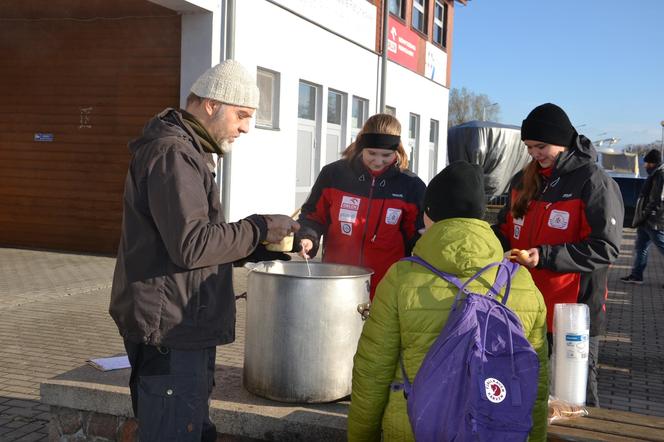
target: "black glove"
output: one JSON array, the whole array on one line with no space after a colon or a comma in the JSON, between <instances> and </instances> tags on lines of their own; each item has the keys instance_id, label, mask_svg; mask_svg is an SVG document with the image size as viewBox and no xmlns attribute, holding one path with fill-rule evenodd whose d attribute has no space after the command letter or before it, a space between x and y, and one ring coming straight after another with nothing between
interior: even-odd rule
<instances>
[{"instance_id":1,"label":"black glove","mask_svg":"<svg viewBox=\"0 0 664 442\"><path fill-rule=\"evenodd\" d=\"M250 255L234 263L238 267L243 265L247 262L251 262L256 263L256 262L278 260L287 261L291 261L291 256L286 253L274 251L270 251L266 249L265 245L261 243L256 248Z\"/></svg>"}]
</instances>

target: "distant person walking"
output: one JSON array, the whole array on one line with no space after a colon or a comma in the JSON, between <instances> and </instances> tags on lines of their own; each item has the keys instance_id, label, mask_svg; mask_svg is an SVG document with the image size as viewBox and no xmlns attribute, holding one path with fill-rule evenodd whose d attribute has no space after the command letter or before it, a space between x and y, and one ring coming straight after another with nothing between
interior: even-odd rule
<instances>
[{"instance_id":1,"label":"distant person walking","mask_svg":"<svg viewBox=\"0 0 664 442\"><path fill-rule=\"evenodd\" d=\"M596 162L597 153L589 139L577 133L564 110L550 102L534 108L522 123L521 136L532 158L531 162L512 179L508 200L498 216L498 222L494 229L506 250L515 248L528 251L528 258L520 263L530 268L531 274L547 305L548 337L551 351L554 305L558 303L583 303L588 305L590 313L589 372L587 398L587 405L598 406L597 383L599 336L604 333L606 320L607 277L610 264L618 257L621 240L624 212L622 199L618 185Z\"/></svg>"},{"instance_id":2,"label":"distant person walking","mask_svg":"<svg viewBox=\"0 0 664 442\"><path fill-rule=\"evenodd\" d=\"M651 243L655 245L660 252L664 255L664 167L661 152L656 149L652 149L644 156L644 162L648 177L641 190L635 211L632 226L637 228L637 235L634 253L634 262L630 274L620 279L623 283L642 284L644 271L647 265L648 253Z\"/></svg>"},{"instance_id":3,"label":"distant person walking","mask_svg":"<svg viewBox=\"0 0 664 442\"><path fill-rule=\"evenodd\" d=\"M134 413L138 420L138 432L140 441L217 441L217 432L209 417L208 400L214 384L216 346L233 342L235 337L235 300L232 283L232 266L234 261L288 258L283 254L268 252L261 242L277 242L300 227L286 215L253 215L232 223L225 222L214 174L213 153L221 155L229 151L234 139L247 132L259 100L259 93L254 76L236 61L228 60L204 72L192 86L185 109L165 109L146 124L142 136L130 143L131 159L124 189L122 231L111 292L110 312L123 338L132 370L129 382Z\"/></svg>"}]
</instances>

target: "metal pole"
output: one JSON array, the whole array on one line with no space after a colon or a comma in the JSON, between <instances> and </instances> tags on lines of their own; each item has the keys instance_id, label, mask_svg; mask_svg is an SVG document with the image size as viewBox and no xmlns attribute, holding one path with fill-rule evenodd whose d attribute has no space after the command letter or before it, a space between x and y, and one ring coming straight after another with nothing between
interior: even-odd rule
<instances>
[{"instance_id":1,"label":"metal pole","mask_svg":"<svg viewBox=\"0 0 664 442\"><path fill-rule=\"evenodd\" d=\"M388 0L382 0L382 23L382 40L381 63L381 74L380 97L380 112L385 114L386 108L386 99L387 61L388 23L389 14L388 7Z\"/></svg>"},{"instance_id":2,"label":"metal pole","mask_svg":"<svg viewBox=\"0 0 664 442\"><path fill-rule=\"evenodd\" d=\"M494 106L498 104L499 103L495 102L488 105L483 106L483 108L482 121L486 121L486 109Z\"/></svg>"},{"instance_id":3,"label":"metal pole","mask_svg":"<svg viewBox=\"0 0 664 442\"><path fill-rule=\"evenodd\" d=\"M224 220L230 221L230 202L231 180L231 171L232 157L231 152L223 153L222 168L222 178L221 195ZM235 0L226 0L226 36L225 59L234 59L235 26Z\"/></svg>"}]
</instances>

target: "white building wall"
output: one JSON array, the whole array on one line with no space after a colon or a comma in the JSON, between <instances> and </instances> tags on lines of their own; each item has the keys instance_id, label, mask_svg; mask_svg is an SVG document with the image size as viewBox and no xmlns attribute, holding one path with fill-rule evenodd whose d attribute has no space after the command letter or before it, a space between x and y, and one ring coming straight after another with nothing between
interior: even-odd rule
<instances>
[{"instance_id":1,"label":"white building wall","mask_svg":"<svg viewBox=\"0 0 664 442\"><path fill-rule=\"evenodd\" d=\"M389 61L387 72L388 85L386 96L386 105L396 108L396 115L402 126L402 138L405 147L409 134L409 121L411 113L420 115L419 148L416 173L426 184L430 180L428 152L430 123L432 119L439 121L438 155L437 170L442 170L447 163L447 125L449 90L444 87L409 70L396 63Z\"/></svg>"},{"instance_id":2,"label":"white building wall","mask_svg":"<svg viewBox=\"0 0 664 442\"><path fill-rule=\"evenodd\" d=\"M319 150L320 168L325 164L327 98L328 88L347 94L344 147L351 141L351 97L356 96L369 100L369 115L377 113L380 82L380 56L365 47L370 44L373 49L373 39L367 36L375 35L375 7L368 2L337 0L328 12L300 7L303 0L276 0L282 4L334 31L327 30L265 0L238 0L236 4L235 29L235 58L253 72L259 67L280 73L279 129L275 130L252 127L249 134L243 135L235 142L231 168L230 220L236 220L253 213L293 213L296 209L295 192L299 80L320 86L318 109L320 113ZM438 171L447 164L446 143L448 89L391 61L388 64L386 104L397 109L397 118L402 122L402 137L406 142L408 135L409 113L420 115L418 174L426 183L429 179L428 152L430 119L437 119L440 125L438 145ZM221 45L225 34L221 18L224 3L217 0L190 2L182 0L151 0L158 3L181 2L195 7L182 13L193 16L183 16L182 73L182 98L186 97L190 84L200 72L223 57ZM353 20L323 20L331 14L352 14ZM358 43L354 43L338 36L335 31ZM362 23L369 29L357 32ZM346 6L350 11L338 11Z\"/></svg>"},{"instance_id":3,"label":"white building wall","mask_svg":"<svg viewBox=\"0 0 664 442\"><path fill-rule=\"evenodd\" d=\"M281 8L263 0L243 0L236 3L235 58L253 71L258 66L280 73L279 130L270 130L253 127L249 134L239 138L234 147L232 169L231 219L237 219L252 213L291 213L295 211L295 185L298 97L300 79L321 86L322 91L318 108L321 114L320 159L324 163L326 125L327 91L331 88L347 94L346 145L349 141L351 105L353 95L368 99L371 113L376 113L376 89L379 61L376 55L288 12Z\"/></svg>"},{"instance_id":4,"label":"white building wall","mask_svg":"<svg viewBox=\"0 0 664 442\"><path fill-rule=\"evenodd\" d=\"M184 108L191 84L208 68L219 63L223 55L221 45L223 41L222 29L223 7L221 0L148 0L154 3L181 13L181 53L180 88L180 105Z\"/></svg>"}]
</instances>

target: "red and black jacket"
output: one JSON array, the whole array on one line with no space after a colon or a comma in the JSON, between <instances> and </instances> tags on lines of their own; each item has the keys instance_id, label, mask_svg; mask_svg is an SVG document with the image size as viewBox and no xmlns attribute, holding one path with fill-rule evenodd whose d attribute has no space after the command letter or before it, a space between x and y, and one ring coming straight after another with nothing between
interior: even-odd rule
<instances>
[{"instance_id":1,"label":"red and black jacket","mask_svg":"<svg viewBox=\"0 0 664 442\"><path fill-rule=\"evenodd\" d=\"M422 180L409 171L399 169L395 164L377 176L372 175L358 158L352 162L342 159L325 166L320 173L307 200L304 204L298 221L302 227L296 237L296 245L303 238L311 239L315 246L309 254L314 257L317 252L321 236L325 235L322 260L326 262L364 266L374 271L371 281L371 295L372 299L377 284L391 265L409 253L419 236L418 231L423 228L422 209L425 186Z\"/></svg>"},{"instance_id":2,"label":"red and black jacket","mask_svg":"<svg viewBox=\"0 0 664 442\"><path fill-rule=\"evenodd\" d=\"M498 223L494 228L506 251L511 248L526 249L538 247L540 251L540 260L537 268L531 269L533 279L546 300L548 329L551 333L555 303L586 303L589 307L591 324L590 335L595 336L603 333L606 325L605 301L608 293L607 286L608 266L618 257L622 234L624 209L619 187L596 162L596 151L587 137L579 136L574 147L560 154L554 166L551 176L544 179L541 192L529 204L526 215L520 219L514 219L510 210L511 202L522 190L522 171L512 179L508 202L498 215Z\"/></svg>"}]
</instances>

